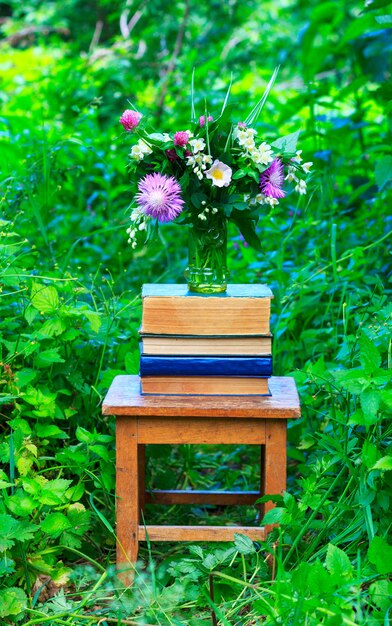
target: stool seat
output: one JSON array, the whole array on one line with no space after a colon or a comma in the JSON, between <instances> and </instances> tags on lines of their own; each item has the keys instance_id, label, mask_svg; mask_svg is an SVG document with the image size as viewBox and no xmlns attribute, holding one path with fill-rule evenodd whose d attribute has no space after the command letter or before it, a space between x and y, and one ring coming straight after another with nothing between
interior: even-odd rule
<instances>
[{"instance_id":1,"label":"stool seat","mask_svg":"<svg viewBox=\"0 0 392 626\"><path fill-rule=\"evenodd\" d=\"M225 395L213 396L191 395L187 396L157 395L140 395L140 376L118 375L114 380L104 400L102 408L103 414L117 415L160 416L214 417L255 418L296 418L300 416L300 408L298 395L294 379L289 377L273 377L269 379L270 396L246 395Z\"/></svg>"},{"instance_id":2,"label":"stool seat","mask_svg":"<svg viewBox=\"0 0 392 626\"><path fill-rule=\"evenodd\" d=\"M250 505L264 495L282 494L286 487L286 441L287 419L300 417L300 406L294 378L286 377L273 377L269 379L270 396L192 396L140 395L140 377L123 375L115 378L104 400L102 410L103 414L116 416L116 480L117 564L120 569L127 568L131 573L133 564L137 559L139 541L232 541L235 533L243 533L255 540L263 540L272 527L218 526L161 526L141 524L146 503L173 504L195 504ZM244 492L200 491L145 490L145 444L256 444L260 446L260 491ZM273 507L270 501L259 507L261 515Z\"/></svg>"}]
</instances>

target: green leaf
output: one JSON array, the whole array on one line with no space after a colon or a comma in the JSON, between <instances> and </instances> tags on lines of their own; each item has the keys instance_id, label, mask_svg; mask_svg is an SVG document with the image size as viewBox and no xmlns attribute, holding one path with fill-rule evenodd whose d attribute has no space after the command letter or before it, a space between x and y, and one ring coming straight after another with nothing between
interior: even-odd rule
<instances>
[{"instance_id":1,"label":"green leaf","mask_svg":"<svg viewBox=\"0 0 392 626\"><path fill-rule=\"evenodd\" d=\"M363 391L360 395L361 406L364 416L364 420L366 425L374 424L377 419L377 412L379 408L380 404L381 396L380 392L375 390L369 390Z\"/></svg>"},{"instance_id":2,"label":"green leaf","mask_svg":"<svg viewBox=\"0 0 392 626\"><path fill-rule=\"evenodd\" d=\"M81 537L86 534L90 527L91 523L91 513L85 510L84 506L78 502L70 506L68 510L67 516L71 524L71 528L65 531L62 536L62 542L66 545L77 549L81 547Z\"/></svg>"},{"instance_id":3,"label":"green leaf","mask_svg":"<svg viewBox=\"0 0 392 626\"><path fill-rule=\"evenodd\" d=\"M21 516L27 516L31 514L34 509L38 506L38 502L34 498L20 490L18 490L15 494L9 497L7 504L9 509L13 514Z\"/></svg>"},{"instance_id":4,"label":"green leaf","mask_svg":"<svg viewBox=\"0 0 392 626\"><path fill-rule=\"evenodd\" d=\"M336 582L340 582L342 578L348 580L352 579L354 574L353 567L348 557L343 550L330 543L328 545L326 559L326 566L331 575L335 578Z\"/></svg>"},{"instance_id":5,"label":"green leaf","mask_svg":"<svg viewBox=\"0 0 392 626\"><path fill-rule=\"evenodd\" d=\"M52 424L39 424L38 422L36 429L36 433L38 437L43 438L68 439L69 435L62 430L57 426Z\"/></svg>"},{"instance_id":6,"label":"green leaf","mask_svg":"<svg viewBox=\"0 0 392 626\"><path fill-rule=\"evenodd\" d=\"M16 373L16 381L19 389L21 389L27 385L31 382L37 377L38 373L38 372L32 369L26 368L25 368L17 372Z\"/></svg>"},{"instance_id":7,"label":"green leaf","mask_svg":"<svg viewBox=\"0 0 392 626\"><path fill-rule=\"evenodd\" d=\"M49 514L48 514L42 522L41 527L44 532L53 537L57 537L66 530L71 528L72 526L69 520L64 514L58 512Z\"/></svg>"},{"instance_id":8,"label":"green leaf","mask_svg":"<svg viewBox=\"0 0 392 626\"><path fill-rule=\"evenodd\" d=\"M8 576L10 574L14 571L15 571L15 561L12 559L7 555L2 558L0 558L0 577L4 576Z\"/></svg>"},{"instance_id":9,"label":"green leaf","mask_svg":"<svg viewBox=\"0 0 392 626\"><path fill-rule=\"evenodd\" d=\"M40 332L44 335L49 336L47 337L57 336L63 333L66 329L66 324L61 318L55 317L56 318L46 320L42 326Z\"/></svg>"},{"instance_id":10,"label":"green leaf","mask_svg":"<svg viewBox=\"0 0 392 626\"><path fill-rule=\"evenodd\" d=\"M83 310L84 315L88 320L91 326L91 329L96 333L100 330L102 323L99 313L98 313L94 311L87 310Z\"/></svg>"},{"instance_id":11,"label":"green leaf","mask_svg":"<svg viewBox=\"0 0 392 626\"><path fill-rule=\"evenodd\" d=\"M363 369L354 369L350 370L337 370L332 372L333 377L337 382L339 386L345 389L351 393L356 395L361 393L365 389L368 384L368 377Z\"/></svg>"},{"instance_id":12,"label":"green leaf","mask_svg":"<svg viewBox=\"0 0 392 626\"><path fill-rule=\"evenodd\" d=\"M390 608L392 592L392 582L385 580L380 580L371 584L369 588L369 596L372 603L382 610L386 611Z\"/></svg>"},{"instance_id":13,"label":"green leaf","mask_svg":"<svg viewBox=\"0 0 392 626\"><path fill-rule=\"evenodd\" d=\"M49 367L53 363L64 363L64 360L58 353L59 348L55 348L39 352L36 356L36 363L38 367Z\"/></svg>"},{"instance_id":14,"label":"green leaf","mask_svg":"<svg viewBox=\"0 0 392 626\"><path fill-rule=\"evenodd\" d=\"M126 354L124 361L125 367L127 374L132 374L134 375L139 373L140 365L140 355L139 350L135 350Z\"/></svg>"},{"instance_id":15,"label":"green leaf","mask_svg":"<svg viewBox=\"0 0 392 626\"><path fill-rule=\"evenodd\" d=\"M233 220L239 229L245 240L250 246L256 250L261 251L262 249L260 241L255 230L254 224L253 220L248 219L235 216Z\"/></svg>"},{"instance_id":16,"label":"green leaf","mask_svg":"<svg viewBox=\"0 0 392 626\"><path fill-rule=\"evenodd\" d=\"M42 313L53 313L57 311L60 305L58 294L56 288L52 286L45 287L35 282L32 287L31 298L31 302L33 306L37 310Z\"/></svg>"},{"instance_id":17,"label":"green leaf","mask_svg":"<svg viewBox=\"0 0 392 626\"><path fill-rule=\"evenodd\" d=\"M392 389L383 389L381 392L381 398L382 402L386 405L388 409L392 409Z\"/></svg>"},{"instance_id":18,"label":"green leaf","mask_svg":"<svg viewBox=\"0 0 392 626\"><path fill-rule=\"evenodd\" d=\"M238 533L234 533L234 542L236 550L241 554L248 555L256 552L255 547L253 542L250 538L245 535Z\"/></svg>"},{"instance_id":19,"label":"green leaf","mask_svg":"<svg viewBox=\"0 0 392 626\"><path fill-rule=\"evenodd\" d=\"M233 174L232 179L233 180L237 180L242 178L246 176L247 174L247 170L243 169L239 169Z\"/></svg>"},{"instance_id":20,"label":"green leaf","mask_svg":"<svg viewBox=\"0 0 392 626\"><path fill-rule=\"evenodd\" d=\"M109 450L104 446L99 444L95 444L93 445L89 445L89 450L93 452L99 456L101 458L102 458L107 461L110 459Z\"/></svg>"},{"instance_id":21,"label":"green leaf","mask_svg":"<svg viewBox=\"0 0 392 626\"><path fill-rule=\"evenodd\" d=\"M287 521L288 516L285 508L279 507L274 507L267 512L264 516L262 522L263 525L274 524L278 524Z\"/></svg>"},{"instance_id":22,"label":"green leaf","mask_svg":"<svg viewBox=\"0 0 392 626\"><path fill-rule=\"evenodd\" d=\"M65 502L66 500L65 494L72 482L71 480L63 479L55 479L50 481L49 481L43 485L41 493L39 497L40 503L52 506L56 506L57 505Z\"/></svg>"},{"instance_id":23,"label":"green leaf","mask_svg":"<svg viewBox=\"0 0 392 626\"><path fill-rule=\"evenodd\" d=\"M299 137L300 131L296 131L276 140L269 145L285 153L289 153L291 154L296 152L298 139Z\"/></svg>"},{"instance_id":24,"label":"green leaf","mask_svg":"<svg viewBox=\"0 0 392 626\"><path fill-rule=\"evenodd\" d=\"M363 444L361 457L364 464L367 468L373 467L376 461L377 457L377 447L372 443L368 440L365 440L364 444Z\"/></svg>"},{"instance_id":25,"label":"green leaf","mask_svg":"<svg viewBox=\"0 0 392 626\"><path fill-rule=\"evenodd\" d=\"M0 617L16 616L23 612L27 605L27 597L25 593L21 588L14 587L10 587L5 589L0 590Z\"/></svg>"},{"instance_id":26,"label":"green leaf","mask_svg":"<svg viewBox=\"0 0 392 626\"><path fill-rule=\"evenodd\" d=\"M362 366L366 374L372 374L375 370L379 368L381 363L381 357L379 351L366 335L362 335L359 343L360 347L360 358Z\"/></svg>"},{"instance_id":27,"label":"green leaf","mask_svg":"<svg viewBox=\"0 0 392 626\"><path fill-rule=\"evenodd\" d=\"M0 553L12 547L15 543L14 539L15 539L17 533L18 521L10 515L6 514L0 514Z\"/></svg>"},{"instance_id":28,"label":"green leaf","mask_svg":"<svg viewBox=\"0 0 392 626\"><path fill-rule=\"evenodd\" d=\"M373 466L372 469L376 469L385 471L392 470L392 456L390 455L386 455L378 460Z\"/></svg>"},{"instance_id":29,"label":"green leaf","mask_svg":"<svg viewBox=\"0 0 392 626\"><path fill-rule=\"evenodd\" d=\"M76 438L81 442L89 444L92 443L97 440L97 438L96 434L92 433L91 433L79 425L76 430Z\"/></svg>"},{"instance_id":30,"label":"green leaf","mask_svg":"<svg viewBox=\"0 0 392 626\"><path fill-rule=\"evenodd\" d=\"M35 524L34 524L27 520L18 520L18 523L16 539L22 542L26 541L30 541L34 536L39 527Z\"/></svg>"},{"instance_id":31,"label":"green leaf","mask_svg":"<svg viewBox=\"0 0 392 626\"><path fill-rule=\"evenodd\" d=\"M375 177L377 185L380 192L392 178L392 156L386 155L381 160L376 163L375 172Z\"/></svg>"},{"instance_id":32,"label":"green leaf","mask_svg":"<svg viewBox=\"0 0 392 626\"><path fill-rule=\"evenodd\" d=\"M368 551L368 557L370 562L375 565L378 573L381 574L388 574L392 572L392 547L385 539L381 537L375 536L371 542Z\"/></svg>"},{"instance_id":33,"label":"green leaf","mask_svg":"<svg viewBox=\"0 0 392 626\"><path fill-rule=\"evenodd\" d=\"M314 563L310 564L304 563L299 564L303 566L308 566L307 577L307 584L311 592L316 595L320 595L320 589L324 595L332 592L334 587L333 582L333 578L326 570L320 561L316 560Z\"/></svg>"}]
</instances>

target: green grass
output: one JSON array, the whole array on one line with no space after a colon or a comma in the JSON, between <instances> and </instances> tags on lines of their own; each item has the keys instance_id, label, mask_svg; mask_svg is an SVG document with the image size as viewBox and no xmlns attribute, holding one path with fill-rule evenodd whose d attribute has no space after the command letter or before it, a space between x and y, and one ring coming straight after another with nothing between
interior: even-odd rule
<instances>
[{"instance_id":1,"label":"green grass","mask_svg":"<svg viewBox=\"0 0 392 626\"><path fill-rule=\"evenodd\" d=\"M366 10L339 2L285 3L221 3L212 20L207 5L192 3L184 40L162 110L157 109L173 40L183 16L183 4L165 2L148 6L127 44L117 33L121 7L70 0L57 6L30 1L23 10L13 2L14 18L2 26L5 35L27 22L69 26L71 39L62 42L55 34L18 49L2 42L0 305L0 622L6 624L122 624L223 625L341 626L353 624L388 625L391 615L391 514L391 343L392 309L390 302L391 183L390 86L387 62L388 6L377 1ZM100 403L115 374L138 372L138 330L141 312L140 289L143 282L182 282L186 259L186 233L176 225L165 227L152 247L133 252L126 242L129 190L126 166L128 147L120 136L117 120L130 98L162 128L186 127L191 111L191 74L195 65L194 106L203 114L205 97L219 109L233 71L233 97L239 120L261 96L277 62L282 67L258 122L259 135L291 132L301 126L301 148L316 167L311 193L297 205L289 201L259 221L263 253L253 252L231 229L229 261L233 282L267 282L273 289L274 373L294 376L301 395L302 417L288 424L288 491L266 519L281 525L260 545L238 536L234 544L186 545L143 544L133 588L124 590L115 575L114 419L101 416ZM258 451L253 447L151 446L148 451L148 481L154 488L250 488L258 482ZM148 507L146 514L150 523L251 523L256 511L207 507ZM104 24L100 46L88 53L98 8ZM85 16L79 29L75 15Z\"/></svg>"}]
</instances>

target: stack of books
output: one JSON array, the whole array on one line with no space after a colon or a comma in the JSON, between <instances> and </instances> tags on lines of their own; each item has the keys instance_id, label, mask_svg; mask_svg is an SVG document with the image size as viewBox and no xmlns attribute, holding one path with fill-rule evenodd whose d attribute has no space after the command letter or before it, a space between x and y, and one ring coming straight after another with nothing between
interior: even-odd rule
<instances>
[{"instance_id":1,"label":"stack of books","mask_svg":"<svg viewBox=\"0 0 392 626\"><path fill-rule=\"evenodd\" d=\"M187 395L269 395L268 379L272 374L271 335L270 330L270 305L273 294L266 285L229 285L226 294L201 295L189 292L186 285L168 284L147 284L143 286L142 297L141 355L140 370L142 394Z\"/></svg>"}]
</instances>

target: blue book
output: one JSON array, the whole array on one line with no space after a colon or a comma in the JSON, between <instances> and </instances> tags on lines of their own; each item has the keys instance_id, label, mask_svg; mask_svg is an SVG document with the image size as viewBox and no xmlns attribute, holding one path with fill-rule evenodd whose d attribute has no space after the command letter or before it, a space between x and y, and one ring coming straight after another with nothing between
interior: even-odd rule
<instances>
[{"instance_id":1,"label":"blue book","mask_svg":"<svg viewBox=\"0 0 392 626\"><path fill-rule=\"evenodd\" d=\"M272 374L272 356L254 357L206 357L184 356L151 356L142 354L140 362L140 373L141 377L154 376L189 376L254 377L270 377Z\"/></svg>"}]
</instances>

